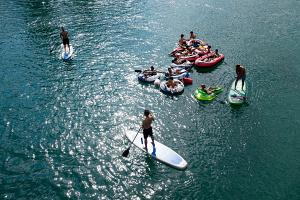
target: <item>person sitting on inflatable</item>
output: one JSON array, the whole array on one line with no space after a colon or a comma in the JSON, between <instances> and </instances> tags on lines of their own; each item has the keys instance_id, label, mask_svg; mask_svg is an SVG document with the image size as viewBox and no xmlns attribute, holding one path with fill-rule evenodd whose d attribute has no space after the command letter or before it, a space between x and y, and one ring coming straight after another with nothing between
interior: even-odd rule
<instances>
[{"instance_id":1,"label":"person sitting on inflatable","mask_svg":"<svg viewBox=\"0 0 300 200\"><path fill-rule=\"evenodd\" d=\"M180 39L178 42L178 46L183 47L181 48L186 48L186 39L184 38L184 34L181 34Z\"/></svg>"},{"instance_id":2,"label":"person sitting on inflatable","mask_svg":"<svg viewBox=\"0 0 300 200\"><path fill-rule=\"evenodd\" d=\"M195 36L197 35L192 32L194 31L190 31L190 40L192 40L196 39L197 36Z\"/></svg>"},{"instance_id":3,"label":"person sitting on inflatable","mask_svg":"<svg viewBox=\"0 0 300 200\"><path fill-rule=\"evenodd\" d=\"M210 86L207 90L206 87L206 85L205 84L201 84L200 89L205 92L205 93L209 95L212 94L212 93L215 88L211 87Z\"/></svg>"},{"instance_id":4,"label":"person sitting on inflatable","mask_svg":"<svg viewBox=\"0 0 300 200\"><path fill-rule=\"evenodd\" d=\"M174 75L174 72L170 66L168 69L168 73L167 71L166 76L170 77Z\"/></svg>"},{"instance_id":5,"label":"person sitting on inflatable","mask_svg":"<svg viewBox=\"0 0 300 200\"><path fill-rule=\"evenodd\" d=\"M218 54L218 49L216 49L214 55L213 54L212 58L216 58L220 56L219 52Z\"/></svg>"},{"instance_id":6,"label":"person sitting on inflatable","mask_svg":"<svg viewBox=\"0 0 300 200\"><path fill-rule=\"evenodd\" d=\"M166 83L167 87L170 88L175 88L176 87L176 83L174 82L173 77L170 77Z\"/></svg>"},{"instance_id":7,"label":"person sitting on inflatable","mask_svg":"<svg viewBox=\"0 0 300 200\"><path fill-rule=\"evenodd\" d=\"M221 55L218 53L218 49L216 49L214 53L206 58L206 59L203 60L206 62L208 62L214 59L219 57Z\"/></svg>"},{"instance_id":8,"label":"person sitting on inflatable","mask_svg":"<svg viewBox=\"0 0 300 200\"><path fill-rule=\"evenodd\" d=\"M152 76L157 74L156 69L155 71L154 66L151 66L149 70L146 70L143 72L145 77Z\"/></svg>"},{"instance_id":9,"label":"person sitting on inflatable","mask_svg":"<svg viewBox=\"0 0 300 200\"><path fill-rule=\"evenodd\" d=\"M180 54L175 54L175 57L172 61L172 63L179 65L184 63L187 61L185 60L180 58Z\"/></svg>"}]
</instances>

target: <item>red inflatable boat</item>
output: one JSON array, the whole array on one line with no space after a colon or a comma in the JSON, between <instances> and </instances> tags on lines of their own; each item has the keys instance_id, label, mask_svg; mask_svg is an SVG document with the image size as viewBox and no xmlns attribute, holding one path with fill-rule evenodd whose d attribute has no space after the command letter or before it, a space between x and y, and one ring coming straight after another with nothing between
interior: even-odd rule
<instances>
[{"instance_id":1,"label":"red inflatable boat","mask_svg":"<svg viewBox=\"0 0 300 200\"><path fill-rule=\"evenodd\" d=\"M219 55L217 58L214 53L210 53L208 54L207 54L203 56L202 56L195 61L194 65L197 67L212 67L219 63L220 62L224 59L224 54L219 54Z\"/></svg>"}]
</instances>

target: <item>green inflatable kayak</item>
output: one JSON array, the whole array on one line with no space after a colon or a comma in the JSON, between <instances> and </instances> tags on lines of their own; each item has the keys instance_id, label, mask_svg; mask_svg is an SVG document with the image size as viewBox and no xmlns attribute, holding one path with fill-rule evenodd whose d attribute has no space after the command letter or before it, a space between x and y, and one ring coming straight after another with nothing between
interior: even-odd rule
<instances>
[{"instance_id":1,"label":"green inflatable kayak","mask_svg":"<svg viewBox=\"0 0 300 200\"><path fill-rule=\"evenodd\" d=\"M202 101L210 101L214 99L217 95L217 94L221 93L223 89L220 87L215 87L210 91L213 93L209 94L208 94L200 88L198 88L194 91L193 96L196 99Z\"/></svg>"}]
</instances>

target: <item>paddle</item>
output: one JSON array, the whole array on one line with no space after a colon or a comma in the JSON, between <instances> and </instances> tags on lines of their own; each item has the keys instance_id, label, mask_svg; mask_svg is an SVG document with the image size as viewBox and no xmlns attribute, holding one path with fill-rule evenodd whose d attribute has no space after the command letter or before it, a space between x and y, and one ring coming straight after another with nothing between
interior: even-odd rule
<instances>
[{"instance_id":1,"label":"paddle","mask_svg":"<svg viewBox=\"0 0 300 200\"><path fill-rule=\"evenodd\" d=\"M134 138L130 145L122 154L123 157L128 157L129 152L130 148L132 145L137 136L141 129L142 128L140 128Z\"/></svg>"},{"instance_id":2,"label":"paddle","mask_svg":"<svg viewBox=\"0 0 300 200\"><path fill-rule=\"evenodd\" d=\"M51 54L54 49L54 46L53 44L50 48L50 52Z\"/></svg>"},{"instance_id":3,"label":"paddle","mask_svg":"<svg viewBox=\"0 0 300 200\"><path fill-rule=\"evenodd\" d=\"M140 73L144 71L141 70L135 70L135 72ZM157 70L153 71L153 72L160 73L165 73L167 72L155 71ZM152 72L150 70L147 72Z\"/></svg>"}]
</instances>

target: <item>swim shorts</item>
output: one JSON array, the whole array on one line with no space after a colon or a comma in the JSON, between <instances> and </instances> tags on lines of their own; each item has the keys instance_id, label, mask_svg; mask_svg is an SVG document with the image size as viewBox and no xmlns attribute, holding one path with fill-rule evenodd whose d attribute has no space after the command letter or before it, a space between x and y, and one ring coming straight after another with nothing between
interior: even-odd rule
<instances>
[{"instance_id":1,"label":"swim shorts","mask_svg":"<svg viewBox=\"0 0 300 200\"><path fill-rule=\"evenodd\" d=\"M153 136L152 127L151 127L147 129L143 129L143 134L145 139L149 136Z\"/></svg>"},{"instance_id":2,"label":"swim shorts","mask_svg":"<svg viewBox=\"0 0 300 200\"><path fill-rule=\"evenodd\" d=\"M68 38L64 38L63 41L63 45L69 44L69 39Z\"/></svg>"}]
</instances>

